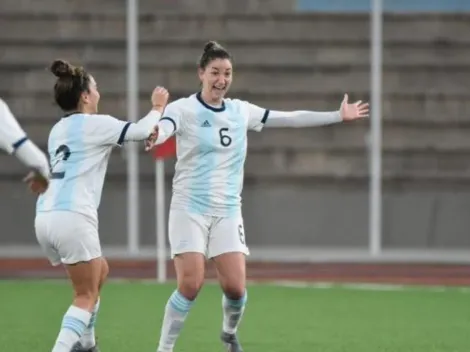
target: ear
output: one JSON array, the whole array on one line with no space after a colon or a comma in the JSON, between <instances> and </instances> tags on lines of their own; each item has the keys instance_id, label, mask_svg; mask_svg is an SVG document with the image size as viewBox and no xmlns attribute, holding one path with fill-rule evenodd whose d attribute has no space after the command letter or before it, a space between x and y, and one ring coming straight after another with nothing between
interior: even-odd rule
<instances>
[{"instance_id":1,"label":"ear","mask_svg":"<svg viewBox=\"0 0 470 352\"><path fill-rule=\"evenodd\" d=\"M198 76L201 82L203 80L203 76L205 72L205 69L200 67L198 69Z\"/></svg>"},{"instance_id":2,"label":"ear","mask_svg":"<svg viewBox=\"0 0 470 352\"><path fill-rule=\"evenodd\" d=\"M89 94L85 91L81 93L81 100L83 104L88 104L90 99L89 98Z\"/></svg>"}]
</instances>

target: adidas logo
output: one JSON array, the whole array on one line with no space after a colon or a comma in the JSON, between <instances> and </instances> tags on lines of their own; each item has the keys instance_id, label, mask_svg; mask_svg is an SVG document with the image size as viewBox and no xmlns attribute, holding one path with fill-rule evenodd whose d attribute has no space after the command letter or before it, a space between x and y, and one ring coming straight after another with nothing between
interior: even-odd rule
<instances>
[{"instance_id":1,"label":"adidas logo","mask_svg":"<svg viewBox=\"0 0 470 352\"><path fill-rule=\"evenodd\" d=\"M206 120L202 123L201 127L211 127L211 125L208 120Z\"/></svg>"}]
</instances>

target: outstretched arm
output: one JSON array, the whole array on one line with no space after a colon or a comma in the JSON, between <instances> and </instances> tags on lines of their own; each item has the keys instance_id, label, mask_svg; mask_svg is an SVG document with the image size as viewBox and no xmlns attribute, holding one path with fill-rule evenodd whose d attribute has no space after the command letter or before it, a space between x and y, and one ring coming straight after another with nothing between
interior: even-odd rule
<instances>
[{"instance_id":1,"label":"outstretched arm","mask_svg":"<svg viewBox=\"0 0 470 352\"><path fill-rule=\"evenodd\" d=\"M366 117L368 116L369 108L369 104L358 101L352 104L348 104L348 95L346 94L342 102L339 110L328 112L320 112L300 110L289 112L265 110L261 120L255 116L260 115L257 109L262 109L251 105L250 111L251 121L250 128L259 131L263 126L270 127L289 127L293 128L304 127L313 127L327 125L344 121L350 121Z\"/></svg>"},{"instance_id":2,"label":"outstretched arm","mask_svg":"<svg viewBox=\"0 0 470 352\"><path fill-rule=\"evenodd\" d=\"M162 109L153 109L145 116L138 121L134 123L130 122L126 122L122 130L121 136L118 140L118 144L122 144L128 141L142 141L148 138L152 134L153 130L159 119L163 110L163 106Z\"/></svg>"},{"instance_id":3,"label":"outstretched arm","mask_svg":"<svg viewBox=\"0 0 470 352\"><path fill-rule=\"evenodd\" d=\"M342 119L339 111L325 112L305 111L301 110L289 112L278 111L269 111L268 117L265 123L265 127L290 127L294 128L303 127L312 127L326 125L341 122Z\"/></svg>"},{"instance_id":4,"label":"outstretched arm","mask_svg":"<svg viewBox=\"0 0 470 352\"><path fill-rule=\"evenodd\" d=\"M160 87L158 87L154 90L151 98L153 107L151 111L144 117L135 123L128 122L124 127L122 131L122 140L120 137L121 144L125 141L142 141L148 138L153 133L154 129L158 122L162 114L167 103L169 95L167 89Z\"/></svg>"},{"instance_id":5,"label":"outstretched arm","mask_svg":"<svg viewBox=\"0 0 470 352\"><path fill-rule=\"evenodd\" d=\"M97 145L112 146L120 146L127 141L142 141L147 139L153 132L165 108L168 98L168 93L166 89L158 86L153 92L151 100L152 102L152 108L148 114L135 123L128 121L117 119L109 115L94 115L89 121L92 135Z\"/></svg>"}]
</instances>

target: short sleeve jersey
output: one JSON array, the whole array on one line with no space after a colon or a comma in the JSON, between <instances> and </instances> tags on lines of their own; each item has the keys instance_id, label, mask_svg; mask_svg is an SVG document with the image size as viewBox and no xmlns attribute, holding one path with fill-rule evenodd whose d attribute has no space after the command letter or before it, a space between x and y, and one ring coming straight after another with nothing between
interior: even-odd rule
<instances>
[{"instance_id":1,"label":"short sleeve jersey","mask_svg":"<svg viewBox=\"0 0 470 352\"><path fill-rule=\"evenodd\" d=\"M173 193L171 208L183 210L194 213L225 217L232 216L240 211L245 162L247 150L247 130L261 131L270 111L244 101L239 100L225 99L221 107L215 107L205 104L199 93L170 103L165 110L162 118L172 121L175 129L177 152L177 159L173 184Z\"/></svg>"},{"instance_id":2,"label":"short sleeve jersey","mask_svg":"<svg viewBox=\"0 0 470 352\"><path fill-rule=\"evenodd\" d=\"M51 181L48 190L38 198L36 212L42 212L62 210L78 212L97 219L97 211L100 203L105 176L110 155L113 147L123 143L130 122L120 120L108 115L88 114L75 113L63 118L53 126L48 139L48 151L51 167Z\"/></svg>"}]
</instances>

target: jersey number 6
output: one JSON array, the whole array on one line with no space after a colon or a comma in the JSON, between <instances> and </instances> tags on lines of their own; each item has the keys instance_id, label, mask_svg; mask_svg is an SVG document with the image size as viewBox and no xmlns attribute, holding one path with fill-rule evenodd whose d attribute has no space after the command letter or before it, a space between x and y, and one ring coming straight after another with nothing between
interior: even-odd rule
<instances>
[{"instance_id":1,"label":"jersey number 6","mask_svg":"<svg viewBox=\"0 0 470 352\"><path fill-rule=\"evenodd\" d=\"M58 166L58 165L61 161L65 161L70 157L71 153L70 148L66 145L60 145L57 149L55 153L56 160L52 166L51 179L63 179L65 176L65 171L57 172L53 172L54 168Z\"/></svg>"},{"instance_id":2,"label":"jersey number 6","mask_svg":"<svg viewBox=\"0 0 470 352\"><path fill-rule=\"evenodd\" d=\"M224 132L228 132L230 130L227 128L222 128L219 130L220 142L223 147L229 147L232 142L232 138L226 134L224 134Z\"/></svg>"},{"instance_id":3,"label":"jersey number 6","mask_svg":"<svg viewBox=\"0 0 470 352\"><path fill-rule=\"evenodd\" d=\"M244 244L245 244L245 233L244 235L243 225L240 224L238 227L239 237L241 243Z\"/></svg>"}]
</instances>

